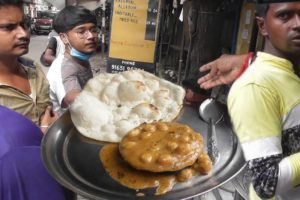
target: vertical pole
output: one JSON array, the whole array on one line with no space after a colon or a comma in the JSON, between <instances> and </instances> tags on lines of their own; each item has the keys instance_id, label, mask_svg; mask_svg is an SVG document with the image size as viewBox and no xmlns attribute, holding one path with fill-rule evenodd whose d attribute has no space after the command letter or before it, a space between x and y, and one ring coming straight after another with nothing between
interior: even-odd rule
<instances>
[{"instance_id":1,"label":"vertical pole","mask_svg":"<svg viewBox=\"0 0 300 200\"><path fill-rule=\"evenodd\" d=\"M185 17L186 17L187 5L185 0L183 3L182 10L183 20L182 37L182 38L180 46L180 53L178 69L177 82L177 84L181 85L182 75L183 60L185 58L183 58L185 42L185 37L186 37L185 33L186 21Z\"/></svg>"},{"instance_id":2,"label":"vertical pole","mask_svg":"<svg viewBox=\"0 0 300 200\"><path fill-rule=\"evenodd\" d=\"M158 44L156 48L155 65L156 63L156 71L160 72L162 64L161 62L162 56L162 50L163 46L164 38L163 36L165 32L163 27L165 20L165 10L164 12L165 6L165 0L160 0L162 1L159 1L158 11L157 22L158 22L156 26L157 26L156 31L157 29L156 38ZM157 70L158 69L160 70Z\"/></svg>"},{"instance_id":3,"label":"vertical pole","mask_svg":"<svg viewBox=\"0 0 300 200\"><path fill-rule=\"evenodd\" d=\"M102 59L104 58L105 48L105 30L106 32L105 27L105 16L106 4L106 0L102 0L102 14L101 33L102 31L101 36L101 47Z\"/></svg>"}]
</instances>

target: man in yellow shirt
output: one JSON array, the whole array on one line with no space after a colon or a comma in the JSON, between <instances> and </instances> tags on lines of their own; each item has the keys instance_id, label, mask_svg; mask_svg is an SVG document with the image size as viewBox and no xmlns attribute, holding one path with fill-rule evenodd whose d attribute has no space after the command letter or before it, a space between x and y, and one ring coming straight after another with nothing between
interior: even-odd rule
<instances>
[{"instance_id":1,"label":"man in yellow shirt","mask_svg":"<svg viewBox=\"0 0 300 200\"><path fill-rule=\"evenodd\" d=\"M300 64L300 1L287 3L274 3L259 5L257 9L258 14L257 19L258 26L265 40L264 52L258 52L255 60L248 68L234 83L228 95L228 105L229 111L234 127L236 133L242 146L245 158L248 162L248 166L252 174L252 183L250 187L250 199L284 199L288 200L299 199L300 191L300 145L300 78L295 74L295 70Z\"/></svg>"}]
</instances>

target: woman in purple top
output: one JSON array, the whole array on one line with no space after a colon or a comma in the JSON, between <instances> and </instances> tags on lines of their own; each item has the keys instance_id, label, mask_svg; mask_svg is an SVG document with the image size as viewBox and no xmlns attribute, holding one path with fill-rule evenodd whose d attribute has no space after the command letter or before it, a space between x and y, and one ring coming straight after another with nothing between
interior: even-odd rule
<instances>
[{"instance_id":1,"label":"woman in purple top","mask_svg":"<svg viewBox=\"0 0 300 200\"><path fill-rule=\"evenodd\" d=\"M60 185L50 176L42 162L40 145L43 135L40 129L33 122L22 115L0 105L0 200L61 200L65 199L65 189Z\"/></svg>"}]
</instances>

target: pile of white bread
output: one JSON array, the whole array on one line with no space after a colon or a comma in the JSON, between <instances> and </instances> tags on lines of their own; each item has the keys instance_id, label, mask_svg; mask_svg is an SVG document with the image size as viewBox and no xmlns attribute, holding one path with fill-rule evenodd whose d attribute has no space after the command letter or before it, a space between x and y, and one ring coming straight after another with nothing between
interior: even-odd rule
<instances>
[{"instance_id":1,"label":"pile of white bread","mask_svg":"<svg viewBox=\"0 0 300 200\"><path fill-rule=\"evenodd\" d=\"M183 101L185 96L185 90L180 86L160 78L150 73L140 70L127 71L117 74L104 73L95 77L88 82L82 92L75 100L70 109L71 117L74 124L80 133L89 138L101 141L112 142L120 142L123 137L129 131L143 123L149 123L161 120L168 122L173 121L178 115L183 105Z\"/></svg>"}]
</instances>

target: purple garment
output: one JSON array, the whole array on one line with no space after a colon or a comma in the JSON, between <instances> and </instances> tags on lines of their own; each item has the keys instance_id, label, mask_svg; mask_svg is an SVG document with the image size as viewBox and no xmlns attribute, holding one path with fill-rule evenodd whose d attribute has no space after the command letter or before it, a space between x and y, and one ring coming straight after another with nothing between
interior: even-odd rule
<instances>
[{"instance_id":1,"label":"purple garment","mask_svg":"<svg viewBox=\"0 0 300 200\"><path fill-rule=\"evenodd\" d=\"M42 162L40 145L42 137L43 136L39 128L31 121L20 114L13 111L7 108L0 106L0 200L61 200L65 199L64 188L60 185L50 176Z\"/></svg>"}]
</instances>

